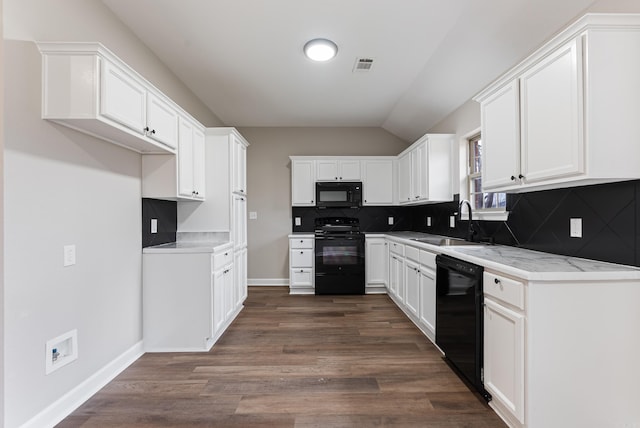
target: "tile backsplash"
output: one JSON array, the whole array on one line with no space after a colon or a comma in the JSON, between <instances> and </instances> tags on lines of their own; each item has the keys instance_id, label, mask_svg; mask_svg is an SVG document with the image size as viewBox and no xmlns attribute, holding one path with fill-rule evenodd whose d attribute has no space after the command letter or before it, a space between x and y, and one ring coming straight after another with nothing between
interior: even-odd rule
<instances>
[{"instance_id":1,"label":"tile backsplash","mask_svg":"<svg viewBox=\"0 0 640 428\"><path fill-rule=\"evenodd\" d=\"M176 242L177 218L177 201L171 201L143 198L142 201L142 246L145 247L167 243ZM151 234L151 219L157 219L157 233Z\"/></svg>"}]
</instances>

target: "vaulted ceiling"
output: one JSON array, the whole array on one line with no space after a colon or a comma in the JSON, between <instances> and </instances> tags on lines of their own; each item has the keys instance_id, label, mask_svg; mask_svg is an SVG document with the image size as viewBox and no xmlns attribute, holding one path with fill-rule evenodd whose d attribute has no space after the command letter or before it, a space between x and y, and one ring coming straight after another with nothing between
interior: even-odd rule
<instances>
[{"instance_id":1,"label":"vaulted ceiling","mask_svg":"<svg viewBox=\"0 0 640 428\"><path fill-rule=\"evenodd\" d=\"M102 0L227 126L365 126L382 127L409 142L416 139L579 15L595 1L588 0L324 0ZM307 40L320 37L332 39L340 48L337 57L326 63L314 63L303 56L302 49ZM372 58L374 62L369 72L353 72L356 58Z\"/></svg>"}]
</instances>

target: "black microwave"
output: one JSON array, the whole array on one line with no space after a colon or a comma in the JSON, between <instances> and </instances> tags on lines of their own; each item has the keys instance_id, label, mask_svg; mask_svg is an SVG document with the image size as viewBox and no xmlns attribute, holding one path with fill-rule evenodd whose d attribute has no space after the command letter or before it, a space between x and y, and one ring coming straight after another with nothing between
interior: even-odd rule
<instances>
[{"instance_id":1,"label":"black microwave","mask_svg":"<svg viewBox=\"0 0 640 428\"><path fill-rule=\"evenodd\" d=\"M362 182L316 182L316 206L320 208L359 208L362 204Z\"/></svg>"}]
</instances>

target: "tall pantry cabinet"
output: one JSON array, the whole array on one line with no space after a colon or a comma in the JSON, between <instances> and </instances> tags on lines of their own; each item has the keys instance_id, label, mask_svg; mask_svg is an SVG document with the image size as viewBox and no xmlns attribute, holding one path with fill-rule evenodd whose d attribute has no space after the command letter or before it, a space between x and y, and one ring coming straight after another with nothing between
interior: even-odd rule
<instances>
[{"instance_id":1,"label":"tall pantry cabinet","mask_svg":"<svg viewBox=\"0 0 640 428\"><path fill-rule=\"evenodd\" d=\"M216 163L208 169L211 173L216 184L213 197L218 205L218 211L221 215L220 229L224 229L225 222L234 248L234 266L235 274L234 301L240 304L246 299L247 293L247 196L246 185L246 151L249 144L235 128L227 127L207 128L206 133L206 145L214 154L212 161Z\"/></svg>"}]
</instances>

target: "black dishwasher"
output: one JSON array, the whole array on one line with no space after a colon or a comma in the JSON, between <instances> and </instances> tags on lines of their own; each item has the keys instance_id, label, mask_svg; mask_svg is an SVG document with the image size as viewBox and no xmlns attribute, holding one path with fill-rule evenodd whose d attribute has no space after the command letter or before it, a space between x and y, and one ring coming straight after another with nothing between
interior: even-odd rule
<instances>
[{"instance_id":1,"label":"black dishwasher","mask_svg":"<svg viewBox=\"0 0 640 428\"><path fill-rule=\"evenodd\" d=\"M482 376L483 356L483 267L460 260L446 255L437 255L436 260L437 269L436 276L436 343L452 366L488 401L492 398L484 389Z\"/></svg>"}]
</instances>

